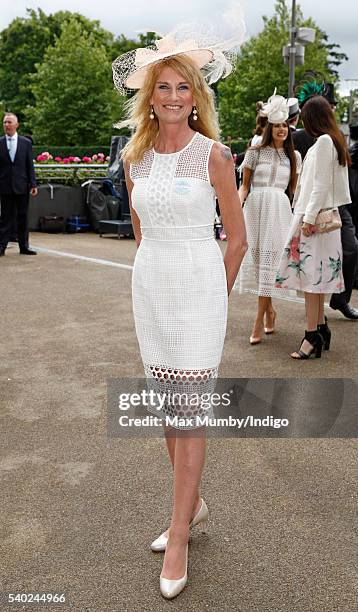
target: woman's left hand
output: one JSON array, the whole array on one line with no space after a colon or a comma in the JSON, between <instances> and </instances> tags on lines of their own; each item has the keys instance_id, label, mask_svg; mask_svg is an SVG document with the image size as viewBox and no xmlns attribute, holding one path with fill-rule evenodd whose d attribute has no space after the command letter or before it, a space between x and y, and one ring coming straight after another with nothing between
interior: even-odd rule
<instances>
[{"instance_id":1,"label":"woman's left hand","mask_svg":"<svg viewBox=\"0 0 358 612\"><path fill-rule=\"evenodd\" d=\"M308 237L314 233L314 224L304 223L303 222L301 230L304 236L307 237Z\"/></svg>"}]
</instances>

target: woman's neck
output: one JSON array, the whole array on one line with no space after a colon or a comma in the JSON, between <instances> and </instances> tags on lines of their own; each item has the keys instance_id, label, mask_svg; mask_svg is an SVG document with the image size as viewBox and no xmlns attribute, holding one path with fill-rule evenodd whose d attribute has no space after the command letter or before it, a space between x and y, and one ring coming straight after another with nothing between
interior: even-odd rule
<instances>
[{"instance_id":1,"label":"woman's neck","mask_svg":"<svg viewBox=\"0 0 358 612\"><path fill-rule=\"evenodd\" d=\"M163 124L159 123L159 131L154 145L157 152L164 153L172 153L178 151L186 146L190 141L194 134L194 132L187 123L179 124Z\"/></svg>"},{"instance_id":2,"label":"woman's neck","mask_svg":"<svg viewBox=\"0 0 358 612\"><path fill-rule=\"evenodd\" d=\"M273 140L270 146L276 149L283 149L284 147L284 143L281 141L277 141Z\"/></svg>"}]
</instances>

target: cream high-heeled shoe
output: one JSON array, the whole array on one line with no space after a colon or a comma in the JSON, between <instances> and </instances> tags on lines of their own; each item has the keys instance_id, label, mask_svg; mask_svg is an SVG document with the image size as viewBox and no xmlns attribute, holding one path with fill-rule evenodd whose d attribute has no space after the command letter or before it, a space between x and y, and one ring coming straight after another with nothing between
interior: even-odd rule
<instances>
[{"instance_id":1,"label":"cream high-heeled shoe","mask_svg":"<svg viewBox=\"0 0 358 612\"><path fill-rule=\"evenodd\" d=\"M183 577L179 579L167 579L160 576L160 590L164 598L171 599L175 597L183 590L186 585L187 581L188 552L188 544L186 547L186 569L185 573Z\"/></svg>"},{"instance_id":2,"label":"cream high-heeled shoe","mask_svg":"<svg viewBox=\"0 0 358 612\"><path fill-rule=\"evenodd\" d=\"M209 512L205 502L201 497L201 505L197 513L194 517L189 526L190 530L193 527L202 523L201 531L206 533ZM168 540L168 537L165 531L155 540L151 543L150 548L155 552L160 552L165 551Z\"/></svg>"},{"instance_id":3,"label":"cream high-heeled shoe","mask_svg":"<svg viewBox=\"0 0 358 612\"><path fill-rule=\"evenodd\" d=\"M265 334L269 335L274 333L275 331L276 312L277 311L272 310L272 325L273 326L269 327L266 325L265 324L264 330ZM267 325L267 312L266 310L265 317L265 321Z\"/></svg>"},{"instance_id":4,"label":"cream high-heeled shoe","mask_svg":"<svg viewBox=\"0 0 358 612\"><path fill-rule=\"evenodd\" d=\"M255 333L253 332L249 340L251 345L255 345L261 343L262 338L263 324L264 323L261 323L259 329L259 331Z\"/></svg>"}]
</instances>

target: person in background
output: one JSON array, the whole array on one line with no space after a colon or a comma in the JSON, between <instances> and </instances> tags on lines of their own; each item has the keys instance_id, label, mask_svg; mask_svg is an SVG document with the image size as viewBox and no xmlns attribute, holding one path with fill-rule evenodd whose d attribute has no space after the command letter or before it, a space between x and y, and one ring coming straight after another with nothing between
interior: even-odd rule
<instances>
[{"instance_id":1,"label":"person in background","mask_svg":"<svg viewBox=\"0 0 358 612\"><path fill-rule=\"evenodd\" d=\"M295 129L292 134L294 146L295 150L299 151L303 162L308 150L315 142L315 138L307 132L304 127L299 129ZM318 95L323 96L325 92L325 88L324 84L320 84L315 81L311 81L304 84L297 94L297 98L300 108L301 113L305 103L312 97Z\"/></svg>"},{"instance_id":2,"label":"person in background","mask_svg":"<svg viewBox=\"0 0 358 612\"><path fill-rule=\"evenodd\" d=\"M288 113L287 99L274 94L262 110L267 116L268 122L264 131L261 145L247 149L243 165L243 183L239 191L240 201L245 202L244 213L249 247L243 262L238 281L239 293L250 292L258 295L257 311L253 328L250 338L250 344L255 345L261 342L263 330L267 334L272 334L275 330L276 313L272 304L272 297L280 295L280 291L275 288L276 273L291 224L292 216L290 201L285 191L289 188L290 195L294 193L301 162L300 154L294 151L291 134L287 123Z\"/></svg>"},{"instance_id":3,"label":"person in background","mask_svg":"<svg viewBox=\"0 0 358 612\"><path fill-rule=\"evenodd\" d=\"M306 102L302 111L302 118L307 131L317 141L309 150L303 165L297 189L297 198L294 204L294 216L286 245L283 252L276 280L276 288L293 289L304 292L306 309L306 331L299 350L290 355L295 359L308 359L311 355L321 357L322 348L330 349L331 333L324 315L324 302L325 294L344 292L342 268L342 253L341 234L338 229L329 233L317 233L316 220L320 211L335 209L349 202L348 168L350 159L343 134L339 130L334 114L327 100L321 96L314 96Z\"/></svg>"},{"instance_id":4,"label":"person in background","mask_svg":"<svg viewBox=\"0 0 358 612\"><path fill-rule=\"evenodd\" d=\"M36 181L32 155L32 144L28 138L18 135L17 130L19 123L16 115L12 113L6 113L3 120L5 136L0 139L0 187L1 207L0 230L0 256L4 256L15 226L15 219L17 219L17 229L20 254L27 255L36 255L36 251L30 249L28 241L28 218L29 194L36 197L37 193Z\"/></svg>"},{"instance_id":5,"label":"person in background","mask_svg":"<svg viewBox=\"0 0 358 612\"><path fill-rule=\"evenodd\" d=\"M356 238L358 239L358 123L350 125L350 140L351 144L349 151L351 156L352 164L349 170L350 193L351 195L352 203L348 208L351 215L355 231ZM354 288L358 288L358 265L357 265L353 284Z\"/></svg>"},{"instance_id":6,"label":"person in background","mask_svg":"<svg viewBox=\"0 0 358 612\"><path fill-rule=\"evenodd\" d=\"M253 131L253 137L248 141L246 150L252 146L257 146L261 144L262 140L262 136L265 128L267 124L267 117L262 111L264 104L261 100L256 103L256 109L257 113L256 118L256 125ZM236 179L237 189L239 190L241 186L242 182L242 172L243 166L242 166L245 156L245 151L235 156L234 160L236 169Z\"/></svg>"},{"instance_id":7,"label":"person in background","mask_svg":"<svg viewBox=\"0 0 358 612\"><path fill-rule=\"evenodd\" d=\"M318 95L324 97L329 103L333 111L335 110L337 103L334 96L334 86L330 83L319 83L314 80L306 83L302 86L297 95L300 111L301 112L306 102L313 97ZM303 162L309 148L314 144L316 139L303 128L293 130L293 141L295 150L299 151Z\"/></svg>"},{"instance_id":8,"label":"person in background","mask_svg":"<svg viewBox=\"0 0 358 612\"><path fill-rule=\"evenodd\" d=\"M349 320L358 320L358 311L349 304L351 298L356 268L357 268L358 246L355 234L355 228L351 218L352 211L351 207L345 206L340 206L339 211L342 223L341 233L341 237L343 253L343 273L345 288L343 293L331 295L330 305L333 310L338 310ZM302 111L308 100L318 95L322 96L327 100L333 112L336 108L337 102L335 99L333 84L329 83L318 84L315 80L304 85L297 94L300 105ZM304 129L293 131L293 140L295 149L299 151L304 159L310 147L314 145L316 139Z\"/></svg>"},{"instance_id":9,"label":"person in background","mask_svg":"<svg viewBox=\"0 0 358 612\"><path fill-rule=\"evenodd\" d=\"M249 141L248 146L256 146L261 144L262 140L262 136L265 128L267 124L267 117L262 111L264 104L261 100L256 103L256 109L257 113L256 120L256 124L251 141Z\"/></svg>"},{"instance_id":10,"label":"person in background","mask_svg":"<svg viewBox=\"0 0 358 612\"><path fill-rule=\"evenodd\" d=\"M300 115L300 113L299 102L297 98L289 98L288 101L288 106L289 112L288 123L289 127L292 132L292 135L297 129L297 125L299 121Z\"/></svg>"},{"instance_id":11,"label":"person in background","mask_svg":"<svg viewBox=\"0 0 358 612\"><path fill-rule=\"evenodd\" d=\"M350 125L350 146L349 151L351 158L352 164L349 169L350 195L351 193L352 204L348 207L351 214L353 223L355 227L356 236L358 237L358 123Z\"/></svg>"},{"instance_id":12,"label":"person in background","mask_svg":"<svg viewBox=\"0 0 358 612\"><path fill-rule=\"evenodd\" d=\"M352 163L348 170L349 174L349 184L351 204L346 205L339 208L342 223L341 234L343 253L343 274L345 287L345 291L341 293L332 295L330 301L330 307L335 310L339 310L347 319L354 320L358 320L358 310L352 307L350 303L353 288L357 282L356 277L358 269L357 211L358 207L358 125L354 126L350 126L350 137L353 142L349 150ZM356 141L354 145L354 138Z\"/></svg>"}]
</instances>

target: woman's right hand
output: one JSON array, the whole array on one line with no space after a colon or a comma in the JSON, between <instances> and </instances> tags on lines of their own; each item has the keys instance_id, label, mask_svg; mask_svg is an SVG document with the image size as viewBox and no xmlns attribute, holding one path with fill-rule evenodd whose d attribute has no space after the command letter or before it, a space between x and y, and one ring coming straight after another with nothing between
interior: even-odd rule
<instances>
[{"instance_id":1,"label":"woman's right hand","mask_svg":"<svg viewBox=\"0 0 358 612\"><path fill-rule=\"evenodd\" d=\"M242 184L238 191L239 198L242 206L243 206L247 198L249 190L243 185Z\"/></svg>"},{"instance_id":2,"label":"woman's right hand","mask_svg":"<svg viewBox=\"0 0 358 612\"><path fill-rule=\"evenodd\" d=\"M314 224L304 223L303 222L301 230L304 236L307 237L311 236L314 232Z\"/></svg>"}]
</instances>

